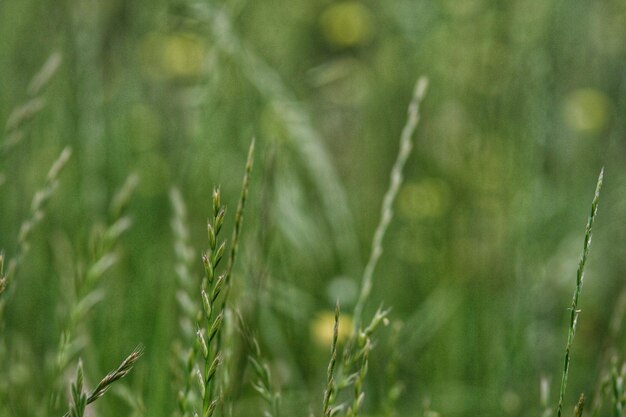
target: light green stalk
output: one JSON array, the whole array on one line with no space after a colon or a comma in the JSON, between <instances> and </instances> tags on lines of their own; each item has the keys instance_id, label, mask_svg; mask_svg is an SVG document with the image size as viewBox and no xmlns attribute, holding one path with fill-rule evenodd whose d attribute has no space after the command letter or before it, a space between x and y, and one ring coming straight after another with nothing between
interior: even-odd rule
<instances>
[{"instance_id":1,"label":"light green stalk","mask_svg":"<svg viewBox=\"0 0 626 417\"><path fill-rule=\"evenodd\" d=\"M401 135L400 142L400 149L390 175L390 185L383 199L381 210L381 217L373 238L370 257L364 271L361 284L361 291L354 310L353 321L353 338L361 323L364 306L369 297L373 284L373 273L383 251L382 243L385 234L393 215L393 204L403 180L403 169L410 154L413 146L412 137L420 118L420 104L426 93L428 82L427 77L420 77L415 85L413 97L408 109L408 118Z\"/></svg>"},{"instance_id":2,"label":"light green stalk","mask_svg":"<svg viewBox=\"0 0 626 417\"><path fill-rule=\"evenodd\" d=\"M584 270L587 260L590 248L592 236L592 229L598 207L599 195L603 181L604 169L603 167L598 178L594 196L591 206L591 212L586 227L582 253L577 272L576 281L576 287L572 301L570 316L570 322L564 360L564 365L560 389L559 402L557 410L557 417L561 417L570 364L571 350L576 330L579 313L579 302L584 280Z\"/></svg>"}]
</instances>

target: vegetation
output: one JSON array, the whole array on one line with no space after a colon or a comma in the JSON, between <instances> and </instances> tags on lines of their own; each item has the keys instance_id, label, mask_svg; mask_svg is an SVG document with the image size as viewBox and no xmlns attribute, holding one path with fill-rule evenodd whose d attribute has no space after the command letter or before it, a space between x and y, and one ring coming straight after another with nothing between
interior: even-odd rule
<instances>
[{"instance_id":1,"label":"vegetation","mask_svg":"<svg viewBox=\"0 0 626 417\"><path fill-rule=\"evenodd\" d=\"M621 1L590 2L457 0L376 2L367 0L222 1L194 0L67 2L23 0L0 2L0 120L5 126L0 135L0 416L149 416L153 417L320 416L626 416L624 255L626 63L625 9ZM581 229L594 180L603 165L596 187L586 229Z\"/></svg>"}]
</instances>

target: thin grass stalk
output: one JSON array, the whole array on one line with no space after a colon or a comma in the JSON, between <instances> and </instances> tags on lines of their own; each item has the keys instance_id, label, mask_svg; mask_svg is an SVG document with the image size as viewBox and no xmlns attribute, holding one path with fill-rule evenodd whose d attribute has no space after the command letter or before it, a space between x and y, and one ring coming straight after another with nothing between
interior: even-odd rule
<instances>
[{"instance_id":1,"label":"thin grass stalk","mask_svg":"<svg viewBox=\"0 0 626 417\"><path fill-rule=\"evenodd\" d=\"M334 373L337 359L337 348L339 324L339 317L340 313L339 302L337 301L335 309L333 335L331 347L331 356L327 370L327 379L323 402L322 417L332 417L332 406L334 402L335 390L336 390L335 383L335 377Z\"/></svg>"},{"instance_id":2,"label":"thin grass stalk","mask_svg":"<svg viewBox=\"0 0 626 417\"><path fill-rule=\"evenodd\" d=\"M403 180L403 169L413 147L412 137L420 118L420 105L425 95L428 84L427 78L422 76L417 81L412 99L408 109L408 118L401 135L400 142L400 149L390 175L390 185L383 199L381 210L381 217L373 238L370 256L362 277L360 294L354 309L353 320L353 338L361 323L364 306L370 295L373 283L373 273L383 251L382 243L385 234L393 215L393 204Z\"/></svg>"},{"instance_id":3,"label":"thin grass stalk","mask_svg":"<svg viewBox=\"0 0 626 417\"><path fill-rule=\"evenodd\" d=\"M247 199L251 174L254 162L255 139L253 138L249 146L246 162L240 197L238 203L235 215L235 221L231 241L230 251L225 274L225 295L224 297L223 308L225 308L230 290L231 286L231 280L232 272L238 250L239 240L244 218L244 210Z\"/></svg>"},{"instance_id":4,"label":"thin grass stalk","mask_svg":"<svg viewBox=\"0 0 626 417\"><path fill-rule=\"evenodd\" d=\"M372 250L361 281L361 290L353 313L353 326L350 337L344 349L342 368L340 373L339 382L334 389L338 392L349 386L353 386L353 399L352 404L347 411L347 416L356 417L360 410L364 395L362 389L368 367L368 359L371 348L371 336L380 323L386 323L388 311L378 310L369 325L363 330L362 323L362 315L364 307L370 295L373 283L373 273L383 251L382 244L384 236L393 216L393 204L403 180L402 172L413 146L412 137L419 122L420 114L420 105L425 95L428 84L427 77L420 77L416 83L412 99L407 112L408 117L400 138L400 147L397 157L390 174L390 185L383 199L381 210L381 218L374 235L372 243ZM332 411L332 403L327 407L325 398L324 412Z\"/></svg>"},{"instance_id":5,"label":"thin grass stalk","mask_svg":"<svg viewBox=\"0 0 626 417\"><path fill-rule=\"evenodd\" d=\"M244 211L249 191L251 173L253 168L254 162L255 139L253 138L249 146L242 183L240 195L235 215L234 224L230 245L230 250L224 275L224 294L221 305L220 315L227 318L232 317L232 312L227 310L227 306L230 290L232 286L232 273L238 251L239 243L244 217ZM232 351L228 342L224 342L232 333L233 327L229 325L230 321L227 321L225 331L218 333L216 342L217 350L221 352L224 360L228 364L232 355ZM225 390L223 408L233 408L230 385L229 370L227 366L222 366L220 376L223 390Z\"/></svg>"},{"instance_id":6,"label":"thin grass stalk","mask_svg":"<svg viewBox=\"0 0 626 417\"><path fill-rule=\"evenodd\" d=\"M595 192L591 207L591 212L589 216L585 231L585 236L583 246L583 251L579 262L576 279L576 288L573 296L570 314L570 322L564 360L564 365L560 388L559 401L557 411L557 417L561 417L570 364L571 350L577 325L579 313L579 302L584 280L584 270L587 260L590 248L592 236L592 228L597 212L600 191L602 186L604 173L603 167L598 178Z\"/></svg>"}]
</instances>

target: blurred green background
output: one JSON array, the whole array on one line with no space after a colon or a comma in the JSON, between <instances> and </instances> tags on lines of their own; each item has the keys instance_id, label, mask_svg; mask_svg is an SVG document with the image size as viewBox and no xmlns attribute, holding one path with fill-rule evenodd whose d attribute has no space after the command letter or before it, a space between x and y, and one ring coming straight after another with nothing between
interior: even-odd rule
<instances>
[{"instance_id":1,"label":"blurred green background","mask_svg":"<svg viewBox=\"0 0 626 417\"><path fill-rule=\"evenodd\" d=\"M572 292L589 207L599 169L606 165L606 176L589 264L567 398L572 407L580 392L593 394L609 347L625 348L623 331L611 337L610 320L624 290L626 221L626 3L622 1L544 0L395 0L189 1L0 0L0 121L8 123L0 142L0 246L9 258L16 253L18 231L54 160L66 145L74 151L44 218L32 235L30 252L15 276L3 334L9 366L4 371L14 399L2 409L14 415L27 415L33 402L46 397L46 383L38 371L47 368L59 341L66 277L93 261L92 231L110 222L109 201L131 172L141 179L127 211L134 223L115 248L121 259L99 284L107 294L83 323L89 338L81 353L91 385L141 341L147 352L126 384L143 398L146 416L169 416L177 399L171 377L173 341L179 337L176 266L169 189L178 186L187 205L194 276L200 277L212 186L219 183L229 212L226 229L230 234L249 141L257 137L257 152L233 297L243 308L255 299L251 321L284 395L284 415L304 415L320 409L329 352L328 337L335 298L350 312L367 257L415 80L423 73L431 80L416 138L367 309L367 317L381 304L392 307L391 325L378 334L366 388L365 415L383 415L387 358L399 354L398 379L406 388L398 403L399 415L418 416L427 405L447 416L484 415L530 416L540 414L540 377L548 379L553 406L558 393ZM51 55L60 65L41 91L34 91L31 80ZM116 396L101 400L98 415L129 415L128 407ZM10 124L12 111L38 97L32 117L16 127ZM246 387L235 415L258 415L254 394ZM388 342L399 323L404 323L394 347Z\"/></svg>"}]
</instances>

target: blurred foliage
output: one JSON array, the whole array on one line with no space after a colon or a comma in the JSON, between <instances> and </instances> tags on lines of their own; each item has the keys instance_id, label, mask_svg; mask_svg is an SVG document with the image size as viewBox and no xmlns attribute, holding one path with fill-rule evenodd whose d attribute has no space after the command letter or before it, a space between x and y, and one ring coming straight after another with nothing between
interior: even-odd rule
<instances>
[{"instance_id":1,"label":"blurred foliage","mask_svg":"<svg viewBox=\"0 0 626 417\"><path fill-rule=\"evenodd\" d=\"M540 413L539 378L546 376L554 403L561 371L569 305L588 207L599 168L606 165L606 182L600 204L568 390L572 407L581 391L592 395L614 346L624 350L624 332L609 330L617 300L624 291L626 224L626 5L623 1L493 0L355 0L93 1L7 0L0 2L0 121L7 124L0 141L0 244L9 259L16 253L20 226L54 159L67 144L74 151L43 221L33 233L30 251L12 283L1 355L15 363L2 378L20 394L3 407L18 416L45 388L33 372L48 367L60 334L65 275L93 263L92 235L109 223L109 202L130 172L136 172L142 180L127 209L135 224L119 241L121 261L104 278L105 300L88 318L89 339L84 356L86 380L91 383L139 341L147 350L129 381L149 416L169 416L176 400L170 377L172 341L179 336L174 252L168 189L178 186L187 202L191 244L196 252L195 272L199 277L212 184L221 184L229 212L234 213L249 138L257 136L258 151L233 294L260 340L282 388L286 414L320 408L328 357L327 334L320 327L329 321L337 297L344 312L352 309L415 78L424 73L432 80L416 142L376 277L369 313L381 303L392 308L391 321L403 325L396 348L380 342L372 354L364 411L377 416L386 393L386 359L400 348L398 378L406 387L399 401L399 415L417 415L415 410L435 410L447 416L476 415L531 416ZM111 398L99 405L102 415L130 414L124 401ZM61 60L50 79L34 78L50 56ZM249 385L236 415L251 415L253 395ZM16 130L14 110L26 103L32 114Z\"/></svg>"}]
</instances>

